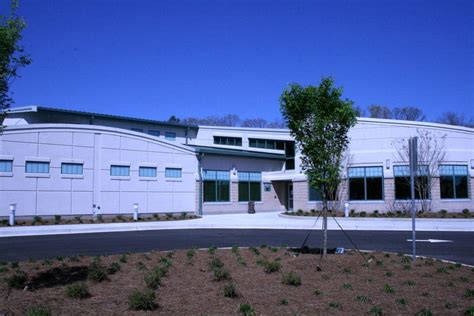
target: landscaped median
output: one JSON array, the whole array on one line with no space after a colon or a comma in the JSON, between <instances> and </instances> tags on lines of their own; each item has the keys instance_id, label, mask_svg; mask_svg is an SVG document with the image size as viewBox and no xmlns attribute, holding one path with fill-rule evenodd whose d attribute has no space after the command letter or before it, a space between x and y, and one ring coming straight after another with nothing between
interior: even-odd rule
<instances>
[{"instance_id":1,"label":"landscaped median","mask_svg":"<svg viewBox=\"0 0 474 316\"><path fill-rule=\"evenodd\" d=\"M329 255L327 259L320 259L320 255L296 254L286 247L268 247L263 245L257 248L208 249L204 250L193 249L167 252L155 252L93 257L75 257L13 263L0 265L0 313L33 315L66 314L118 314L150 310L163 315L292 314L322 314L335 313L380 315L385 314L415 314L420 315L443 314L472 315L474 311L474 268L428 259L418 259L414 265L407 256L384 253L359 253L351 251L341 255Z\"/></svg>"}]
</instances>

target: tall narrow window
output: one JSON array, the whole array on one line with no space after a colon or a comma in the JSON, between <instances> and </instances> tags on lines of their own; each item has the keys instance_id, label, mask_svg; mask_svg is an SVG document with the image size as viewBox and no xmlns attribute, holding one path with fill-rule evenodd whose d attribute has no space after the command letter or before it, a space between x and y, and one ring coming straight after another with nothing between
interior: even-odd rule
<instances>
[{"instance_id":1,"label":"tall narrow window","mask_svg":"<svg viewBox=\"0 0 474 316\"><path fill-rule=\"evenodd\" d=\"M203 194L204 198L204 202L226 202L230 201L230 175L229 171L203 170L203 184L204 190Z\"/></svg>"},{"instance_id":2,"label":"tall narrow window","mask_svg":"<svg viewBox=\"0 0 474 316\"><path fill-rule=\"evenodd\" d=\"M410 167L405 165L403 166L393 166L395 189L395 198L398 200L402 200L411 199L410 174ZM428 166L420 165L419 168L419 173L415 177L415 199L430 199L430 192L428 171Z\"/></svg>"},{"instance_id":3,"label":"tall narrow window","mask_svg":"<svg viewBox=\"0 0 474 316\"><path fill-rule=\"evenodd\" d=\"M441 199L468 199L468 167L461 165L439 165L440 181L440 191Z\"/></svg>"},{"instance_id":4,"label":"tall narrow window","mask_svg":"<svg viewBox=\"0 0 474 316\"><path fill-rule=\"evenodd\" d=\"M176 139L176 133L172 132L165 132L165 139L169 141L175 141Z\"/></svg>"},{"instance_id":5,"label":"tall narrow window","mask_svg":"<svg viewBox=\"0 0 474 316\"><path fill-rule=\"evenodd\" d=\"M25 172L28 173L49 173L50 165L50 163L48 162L27 161L26 161L25 168Z\"/></svg>"},{"instance_id":6,"label":"tall narrow window","mask_svg":"<svg viewBox=\"0 0 474 316\"><path fill-rule=\"evenodd\" d=\"M383 200L383 167L354 167L348 168L349 186L349 200Z\"/></svg>"},{"instance_id":7,"label":"tall narrow window","mask_svg":"<svg viewBox=\"0 0 474 316\"><path fill-rule=\"evenodd\" d=\"M13 166L13 161L11 160L0 160L0 172L12 172Z\"/></svg>"},{"instance_id":8,"label":"tall narrow window","mask_svg":"<svg viewBox=\"0 0 474 316\"><path fill-rule=\"evenodd\" d=\"M79 163L62 163L61 166L61 172L62 174L81 175L83 174L83 164Z\"/></svg>"},{"instance_id":9,"label":"tall narrow window","mask_svg":"<svg viewBox=\"0 0 474 316\"><path fill-rule=\"evenodd\" d=\"M129 176L130 174L130 166L116 165L111 165L110 170L110 175L113 176Z\"/></svg>"},{"instance_id":10,"label":"tall narrow window","mask_svg":"<svg viewBox=\"0 0 474 316\"><path fill-rule=\"evenodd\" d=\"M180 168L166 168L165 171L165 177L168 178L181 178L182 176L182 169Z\"/></svg>"},{"instance_id":11,"label":"tall narrow window","mask_svg":"<svg viewBox=\"0 0 474 316\"><path fill-rule=\"evenodd\" d=\"M157 168L155 167L150 167L140 166L139 169L139 176L142 177L157 177Z\"/></svg>"},{"instance_id":12,"label":"tall narrow window","mask_svg":"<svg viewBox=\"0 0 474 316\"><path fill-rule=\"evenodd\" d=\"M261 172L238 172L238 177L239 181L238 185L239 195L239 201L261 201Z\"/></svg>"},{"instance_id":13,"label":"tall narrow window","mask_svg":"<svg viewBox=\"0 0 474 316\"><path fill-rule=\"evenodd\" d=\"M295 168L295 143L293 142L286 142L285 145L285 152L286 160L285 169L288 170L294 170Z\"/></svg>"}]
</instances>

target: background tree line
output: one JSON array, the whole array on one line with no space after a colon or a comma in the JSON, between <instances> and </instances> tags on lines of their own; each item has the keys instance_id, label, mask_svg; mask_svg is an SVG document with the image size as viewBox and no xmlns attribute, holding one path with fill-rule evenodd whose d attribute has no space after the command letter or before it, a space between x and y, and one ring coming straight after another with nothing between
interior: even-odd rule
<instances>
[{"instance_id":1,"label":"background tree line","mask_svg":"<svg viewBox=\"0 0 474 316\"><path fill-rule=\"evenodd\" d=\"M369 105L366 109L358 106L353 106L358 117L405 120L412 121L428 121L445 124L470 127L474 127L474 116L469 117L452 111L445 112L440 116L434 120L428 120L422 109L414 106L394 107L393 108L381 105ZM219 126L240 127L275 128L287 128L284 119L280 117L272 121L268 121L262 118L251 118L241 119L237 114L227 114L222 116L208 116L203 118L193 117L179 118L173 115L168 120L168 122L195 125Z\"/></svg>"}]
</instances>

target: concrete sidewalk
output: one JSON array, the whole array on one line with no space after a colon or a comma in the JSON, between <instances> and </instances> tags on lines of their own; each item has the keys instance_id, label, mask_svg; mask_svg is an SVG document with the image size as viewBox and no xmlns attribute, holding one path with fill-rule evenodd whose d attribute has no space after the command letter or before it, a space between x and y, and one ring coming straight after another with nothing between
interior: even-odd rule
<instances>
[{"instance_id":1,"label":"concrete sidewalk","mask_svg":"<svg viewBox=\"0 0 474 316\"><path fill-rule=\"evenodd\" d=\"M316 217L300 217L283 215L279 213L273 212L269 213L245 214L213 215L208 215L198 219L177 221L143 222L95 224L54 225L6 227L0 228L0 237L29 236L90 233L132 231L190 229L266 229L321 229L322 218L315 224ZM336 218L344 230L400 231L411 231L411 219L407 218ZM461 231L474 232L474 219L429 219L423 218L416 221L416 231ZM328 218L328 230L338 230L339 228L333 218Z\"/></svg>"}]
</instances>

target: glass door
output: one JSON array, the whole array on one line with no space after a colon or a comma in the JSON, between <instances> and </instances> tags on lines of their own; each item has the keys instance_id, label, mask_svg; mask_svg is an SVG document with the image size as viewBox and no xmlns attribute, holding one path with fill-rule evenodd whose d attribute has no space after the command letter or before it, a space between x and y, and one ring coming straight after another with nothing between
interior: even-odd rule
<instances>
[{"instance_id":1,"label":"glass door","mask_svg":"<svg viewBox=\"0 0 474 316\"><path fill-rule=\"evenodd\" d=\"M287 201L287 207L288 211L292 211L293 209L293 183L291 182L289 183L288 184Z\"/></svg>"}]
</instances>

